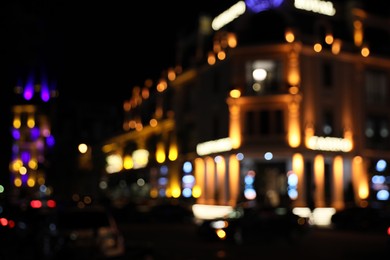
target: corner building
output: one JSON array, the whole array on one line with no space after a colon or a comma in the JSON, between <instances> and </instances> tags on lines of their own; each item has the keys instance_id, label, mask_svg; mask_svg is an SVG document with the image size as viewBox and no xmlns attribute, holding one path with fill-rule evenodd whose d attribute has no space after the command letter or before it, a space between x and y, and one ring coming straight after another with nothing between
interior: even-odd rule
<instances>
[{"instance_id":1,"label":"corner building","mask_svg":"<svg viewBox=\"0 0 390 260\"><path fill-rule=\"evenodd\" d=\"M234 206L241 201L254 201L263 206L282 206L342 209L350 205L384 207L388 204L389 172L385 164L390 160L389 145L389 99L390 53L385 47L389 42L388 18L372 12L358 1L266 1L268 5L253 1L239 1L215 17L200 17L200 27L196 35L200 40L186 46L185 54L194 53L186 61L169 70L159 80L145 80L145 87L134 86L133 94L125 104L124 133L107 140L103 150L108 157L116 156L121 163L113 163L110 167L118 166L109 175L133 174L143 178L148 185L144 194L153 198L171 197L178 198L189 197L197 204ZM136 151L141 151L143 164L134 168ZM126 169L126 157L130 163Z\"/></svg>"}]
</instances>

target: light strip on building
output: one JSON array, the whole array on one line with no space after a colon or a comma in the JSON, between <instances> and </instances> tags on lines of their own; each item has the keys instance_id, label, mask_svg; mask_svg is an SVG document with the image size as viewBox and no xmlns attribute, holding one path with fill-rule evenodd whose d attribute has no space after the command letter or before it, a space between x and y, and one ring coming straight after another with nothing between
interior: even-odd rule
<instances>
[{"instance_id":1,"label":"light strip on building","mask_svg":"<svg viewBox=\"0 0 390 260\"><path fill-rule=\"evenodd\" d=\"M219 205L198 204L194 204L192 207L193 215L194 213L195 218L199 220L212 219L225 216L233 211L233 206Z\"/></svg>"},{"instance_id":2,"label":"light strip on building","mask_svg":"<svg viewBox=\"0 0 390 260\"><path fill-rule=\"evenodd\" d=\"M294 7L298 9L299 9L316 13L318 13L329 16L333 16L337 13L334 7L332 2L328 1L314 0L295 0L294 3Z\"/></svg>"},{"instance_id":3,"label":"light strip on building","mask_svg":"<svg viewBox=\"0 0 390 260\"><path fill-rule=\"evenodd\" d=\"M212 28L216 31L234 20L240 16L245 13L246 7L246 5L244 1L239 1L228 9L223 12L213 19L212 24Z\"/></svg>"},{"instance_id":4,"label":"light strip on building","mask_svg":"<svg viewBox=\"0 0 390 260\"><path fill-rule=\"evenodd\" d=\"M232 150L232 142L230 138L221 138L223 139L219 139L206 142L202 143L199 143L196 148L197 154L200 156L206 155L214 153L223 152Z\"/></svg>"},{"instance_id":5,"label":"light strip on building","mask_svg":"<svg viewBox=\"0 0 390 260\"><path fill-rule=\"evenodd\" d=\"M352 147L352 145L351 141L343 138L329 137L311 136L313 137L310 137L307 145L309 149L315 150L328 151L334 151L334 152L338 151L347 152L351 151Z\"/></svg>"}]
</instances>

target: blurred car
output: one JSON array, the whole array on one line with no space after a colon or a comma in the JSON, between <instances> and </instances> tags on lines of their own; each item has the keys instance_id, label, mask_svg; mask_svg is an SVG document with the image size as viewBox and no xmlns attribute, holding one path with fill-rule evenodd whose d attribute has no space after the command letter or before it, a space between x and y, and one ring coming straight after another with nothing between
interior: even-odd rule
<instances>
[{"instance_id":1,"label":"blurred car","mask_svg":"<svg viewBox=\"0 0 390 260\"><path fill-rule=\"evenodd\" d=\"M386 227L386 240L387 246L389 246L390 248L390 222Z\"/></svg>"},{"instance_id":2,"label":"blurred car","mask_svg":"<svg viewBox=\"0 0 390 260\"><path fill-rule=\"evenodd\" d=\"M192 223L194 217L193 213L191 209L187 204L181 203L177 201L164 201L151 206L147 214L149 221L156 222L168 222L172 223L174 222L178 223L183 222Z\"/></svg>"},{"instance_id":3,"label":"blurred car","mask_svg":"<svg viewBox=\"0 0 390 260\"><path fill-rule=\"evenodd\" d=\"M111 213L103 207L87 207L82 209L76 208L62 210L58 212L57 222L57 226L59 237L59 244L58 259L67 259L80 257L83 259L105 259L121 257L125 254L125 244L123 235L118 227L115 219Z\"/></svg>"},{"instance_id":4,"label":"blurred car","mask_svg":"<svg viewBox=\"0 0 390 260\"><path fill-rule=\"evenodd\" d=\"M226 216L219 218L203 220L199 225L198 230L198 234L203 238L208 239L228 241L237 244L241 244L252 243L258 241L266 241L270 239L282 238L287 240L289 242L297 242L306 234L309 229L308 219L294 214L290 208L272 208L250 207L243 207L239 206Z\"/></svg>"},{"instance_id":5,"label":"blurred car","mask_svg":"<svg viewBox=\"0 0 390 260\"><path fill-rule=\"evenodd\" d=\"M0 249L4 255L12 255L20 257L21 259L25 257L26 252L28 252L28 256L38 259L50 259L54 254L57 241L56 224L56 210L54 201L52 202L51 207L40 207L34 204L42 201L38 200L26 201L19 203L9 203L6 205L1 206L0 221L0 225L3 230L0 229L1 237L1 243L4 247ZM2 259L1 254L0 255L0 259Z\"/></svg>"},{"instance_id":6,"label":"blurred car","mask_svg":"<svg viewBox=\"0 0 390 260\"><path fill-rule=\"evenodd\" d=\"M388 219L388 213L382 209L368 206L369 207L361 207L356 206L352 207L348 207L341 210L336 211L331 218L331 223L334 229L340 229L347 230L366 231L370 230L372 231L379 230L383 230L386 224L386 220Z\"/></svg>"}]
</instances>

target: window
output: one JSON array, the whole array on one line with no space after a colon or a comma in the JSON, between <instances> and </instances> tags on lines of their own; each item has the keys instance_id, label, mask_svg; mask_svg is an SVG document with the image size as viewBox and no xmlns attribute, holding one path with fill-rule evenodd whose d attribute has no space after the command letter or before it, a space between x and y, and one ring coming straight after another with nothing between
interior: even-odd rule
<instances>
[{"instance_id":1,"label":"window","mask_svg":"<svg viewBox=\"0 0 390 260\"><path fill-rule=\"evenodd\" d=\"M275 133L280 134L284 134L284 115L282 110L276 110L275 113Z\"/></svg>"},{"instance_id":2,"label":"window","mask_svg":"<svg viewBox=\"0 0 390 260\"><path fill-rule=\"evenodd\" d=\"M254 111L248 111L246 114L245 126L246 134L248 135L252 135L254 134L255 124L255 118Z\"/></svg>"},{"instance_id":3,"label":"window","mask_svg":"<svg viewBox=\"0 0 390 260\"><path fill-rule=\"evenodd\" d=\"M219 132L220 134L220 121L218 117L214 117L212 123L212 139L219 139L220 137Z\"/></svg>"},{"instance_id":4,"label":"window","mask_svg":"<svg viewBox=\"0 0 390 260\"><path fill-rule=\"evenodd\" d=\"M331 136L334 132L334 124L333 113L330 111L325 111L323 117L322 131L325 136Z\"/></svg>"},{"instance_id":5,"label":"window","mask_svg":"<svg viewBox=\"0 0 390 260\"><path fill-rule=\"evenodd\" d=\"M388 85L387 78L386 74L382 71L372 70L368 70L365 75L365 84L366 100L367 104L373 104L384 105L388 103L388 96L387 89Z\"/></svg>"},{"instance_id":6,"label":"window","mask_svg":"<svg viewBox=\"0 0 390 260\"><path fill-rule=\"evenodd\" d=\"M270 133L270 115L269 111L264 110L260 112L260 132L262 135L266 135Z\"/></svg>"},{"instance_id":7,"label":"window","mask_svg":"<svg viewBox=\"0 0 390 260\"><path fill-rule=\"evenodd\" d=\"M277 61L269 60L255 60L257 61L248 62L246 66L246 77L247 87L245 93L247 95L261 95L267 93L271 93L276 92L280 90L282 86L282 75L281 62Z\"/></svg>"},{"instance_id":8,"label":"window","mask_svg":"<svg viewBox=\"0 0 390 260\"><path fill-rule=\"evenodd\" d=\"M282 110L260 110L258 111L247 111L245 119L245 134L250 135L264 136L285 134L284 123L284 114Z\"/></svg>"},{"instance_id":9,"label":"window","mask_svg":"<svg viewBox=\"0 0 390 260\"><path fill-rule=\"evenodd\" d=\"M366 143L368 148L385 149L389 148L389 128L388 121L386 117L376 116L369 116L366 120L365 127L365 131Z\"/></svg>"},{"instance_id":10,"label":"window","mask_svg":"<svg viewBox=\"0 0 390 260\"><path fill-rule=\"evenodd\" d=\"M332 63L326 62L325 61L322 65L322 83L325 88L331 88L333 85L333 68L331 64Z\"/></svg>"}]
</instances>

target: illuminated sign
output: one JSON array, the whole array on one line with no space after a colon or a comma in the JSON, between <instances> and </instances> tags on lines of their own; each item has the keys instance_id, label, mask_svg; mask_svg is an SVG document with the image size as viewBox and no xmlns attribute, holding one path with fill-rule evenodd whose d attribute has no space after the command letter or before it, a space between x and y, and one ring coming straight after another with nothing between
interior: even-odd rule
<instances>
[{"instance_id":1,"label":"illuminated sign","mask_svg":"<svg viewBox=\"0 0 390 260\"><path fill-rule=\"evenodd\" d=\"M142 168L146 166L148 163L149 156L149 152L147 150L143 149L137 149L139 150L135 150L132 154L134 165L134 169Z\"/></svg>"},{"instance_id":2,"label":"illuminated sign","mask_svg":"<svg viewBox=\"0 0 390 260\"><path fill-rule=\"evenodd\" d=\"M246 0L244 1L239 1L228 9L223 12L214 18L211 25L213 30L217 31L234 20L240 16L245 13L247 6L252 12L257 13L270 9L279 7L285 0ZM294 0L294 7L297 9L303 10L330 16L334 16L336 12L333 3L329 1L315 0Z\"/></svg>"},{"instance_id":3,"label":"illuminated sign","mask_svg":"<svg viewBox=\"0 0 390 260\"><path fill-rule=\"evenodd\" d=\"M313 149L311 150L332 151L339 151L346 152L351 151L352 147L352 145L351 141L346 139L333 137L327 137L311 136L308 143L308 148Z\"/></svg>"},{"instance_id":4,"label":"illuminated sign","mask_svg":"<svg viewBox=\"0 0 390 260\"><path fill-rule=\"evenodd\" d=\"M195 204L192 206L192 210L195 218L201 220L209 219L213 219L225 216L233 211L233 206L213 205L199 204Z\"/></svg>"},{"instance_id":5,"label":"illuminated sign","mask_svg":"<svg viewBox=\"0 0 390 260\"><path fill-rule=\"evenodd\" d=\"M332 2L328 1L314 0L295 0L294 2L294 6L295 8L303 10L330 16L334 16L336 12Z\"/></svg>"},{"instance_id":6,"label":"illuminated sign","mask_svg":"<svg viewBox=\"0 0 390 260\"><path fill-rule=\"evenodd\" d=\"M216 31L218 30L240 16L244 13L246 9L246 5L244 1L239 1L228 9L223 12L213 19L212 24L212 28Z\"/></svg>"},{"instance_id":7,"label":"illuminated sign","mask_svg":"<svg viewBox=\"0 0 390 260\"><path fill-rule=\"evenodd\" d=\"M259 12L279 7L284 1L285 0L245 0L246 4L251 11L255 13L259 13Z\"/></svg>"},{"instance_id":8,"label":"illuminated sign","mask_svg":"<svg viewBox=\"0 0 390 260\"><path fill-rule=\"evenodd\" d=\"M202 143L199 143L196 148L197 154L201 156L213 153L223 152L232 150L232 142L230 138L222 138L224 139L220 139L206 142Z\"/></svg>"},{"instance_id":9,"label":"illuminated sign","mask_svg":"<svg viewBox=\"0 0 390 260\"><path fill-rule=\"evenodd\" d=\"M108 155L106 158L107 165L106 168L107 173L112 174L110 173L120 172L122 169L123 165L122 158L120 155L116 154L110 154L112 155Z\"/></svg>"}]
</instances>

